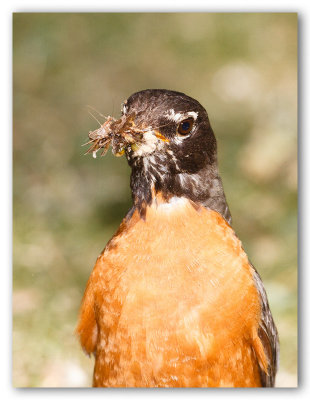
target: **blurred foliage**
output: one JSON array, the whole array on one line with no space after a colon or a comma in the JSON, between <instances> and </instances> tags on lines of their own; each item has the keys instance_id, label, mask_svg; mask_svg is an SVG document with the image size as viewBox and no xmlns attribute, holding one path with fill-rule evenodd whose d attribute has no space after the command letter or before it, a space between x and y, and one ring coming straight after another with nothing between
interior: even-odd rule
<instances>
[{"instance_id":1,"label":"blurred foliage","mask_svg":"<svg viewBox=\"0 0 310 400\"><path fill-rule=\"evenodd\" d=\"M197 99L207 108L218 142L220 168L227 197L233 217L233 225L251 260L262 276L281 338L281 354L278 386L296 386L297 353L297 14L258 13L210 14L206 13L60 14L20 13L13 16L13 71L14 161L13 176L14 192L13 351L13 386L90 386L93 361L84 356L73 333L80 303L88 276L98 255L117 228L131 203L129 184L130 171L125 159L116 159L110 155L95 160L90 156L83 156L88 132L99 125L88 113L88 104L96 110L91 112L102 122L100 114L118 116L121 103L133 92L148 88L164 88L181 91Z\"/></svg>"}]
</instances>

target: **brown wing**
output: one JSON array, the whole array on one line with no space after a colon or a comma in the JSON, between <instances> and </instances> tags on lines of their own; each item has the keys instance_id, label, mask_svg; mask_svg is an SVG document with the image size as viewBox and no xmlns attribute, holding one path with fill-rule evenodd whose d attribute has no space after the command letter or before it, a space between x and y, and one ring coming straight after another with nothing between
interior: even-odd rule
<instances>
[{"instance_id":1,"label":"brown wing","mask_svg":"<svg viewBox=\"0 0 310 400\"><path fill-rule=\"evenodd\" d=\"M261 304L261 318L259 326L258 334L264 349L268 364L266 373L264 369L260 367L260 371L262 386L267 387L273 387L275 384L275 378L278 366L279 344L278 333L270 310L266 292L265 290L260 276L256 270L252 265L254 272L254 280L260 296Z\"/></svg>"}]
</instances>

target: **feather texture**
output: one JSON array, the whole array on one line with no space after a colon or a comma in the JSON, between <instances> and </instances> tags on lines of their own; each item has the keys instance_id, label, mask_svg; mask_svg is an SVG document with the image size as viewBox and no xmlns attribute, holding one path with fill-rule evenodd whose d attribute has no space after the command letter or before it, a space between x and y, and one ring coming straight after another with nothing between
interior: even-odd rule
<instances>
[{"instance_id":1,"label":"feather texture","mask_svg":"<svg viewBox=\"0 0 310 400\"><path fill-rule=\"evenodd\" d=\"M242 248L241 243L228 223L216 212L201 207L196 210L187 199L167 208L160 199L147 208L145 220L141 219L137 210L129 220L124 220L120 231L109 243L97 262L89 280L83 300L77 333L86 352L95 352L94 386L127 387L250 387L262 385L260 369L268 374L271 356L267 352L264 339L259 333L261 323L262 307L259 293L253 279L255 272Z\"/></svg>"}]
</instances>

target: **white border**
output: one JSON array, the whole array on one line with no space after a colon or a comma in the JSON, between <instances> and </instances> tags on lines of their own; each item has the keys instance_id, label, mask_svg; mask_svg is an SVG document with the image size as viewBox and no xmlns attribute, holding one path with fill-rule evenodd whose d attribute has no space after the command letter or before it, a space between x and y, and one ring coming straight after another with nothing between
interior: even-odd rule
<instances>
[{"instance_id":1,"label":"white border","mask_svg":"<svg viewBox=\"0 0 310 400\"><path fill-rule=\"evenodd\" d=\"M4 314L1 326L1 343L2 351L0 377L1 375L1 393L4 398L47 396L62 399L69 397L93 396L116 397L151 397L170 398L174 396L183 397L192 396L204 398L209 397L239 397L244 395L256 398L264 397L309 396L309 384L310 378L307 366L309 358L309 324L305 314L309 304L309 291L306 285L310 284L308 279L310 265L305 241L310 235L310 228L309 213L306 212L310 202L306 177L310 172L309 139L310 132L309 127L305 102L309 88L309 81L306 76L306 71L309 71L308 59L309 55L309 1L277 1L268 0L252 1L224 1L219 0L215 2L201 1L178 1L177 6L164 0L150 1L116 1L111 2L88 0L87 2L79 0L71 1L21 1L13 0L6 2L1 2L0 22L1 36L1 108L2 120L0 169L1 173L1 234L0 238L2 262L1 271L4 275L1 279L1 309ZM184 390L110 390L52 389L11 389L11 370L12 366L11 347L11 301L12 227L11 216L12 212L11 199L12 180L11 176L12 168L11 150L12 114L11 108L12 100L11 81L12 77L11 46L12 12L38 12L48 12L91 12L158 11L175 12L179 11L214 12L299 12L300 29L299 48L300 56L299 77L300 81L299 108L299 122L300 210L303 226L299 226L300 266L300 290L303 294L299 296L300 306L300 364L300 389L269 389L247 391L233 390Z\"/></svg>"}]
</instances>

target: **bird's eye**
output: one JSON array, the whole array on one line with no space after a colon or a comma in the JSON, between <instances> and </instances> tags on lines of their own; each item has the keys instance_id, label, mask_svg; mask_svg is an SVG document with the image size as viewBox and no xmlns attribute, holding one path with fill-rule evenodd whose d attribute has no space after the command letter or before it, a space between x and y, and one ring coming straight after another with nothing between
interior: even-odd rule
<instances>
[{"instance_id":1,"label":"bird's eye","mask_svg":"<svg viewBox=\"0 0 310 400\"><path fill-rule=\"evenodd\" d=\"M184 120L178 125L178 126L177 130L178 134L183 135L188 135L191 131L193 127L193 122L194 122L192 118L188 118Z\"/></svg>"}]
</instances>

